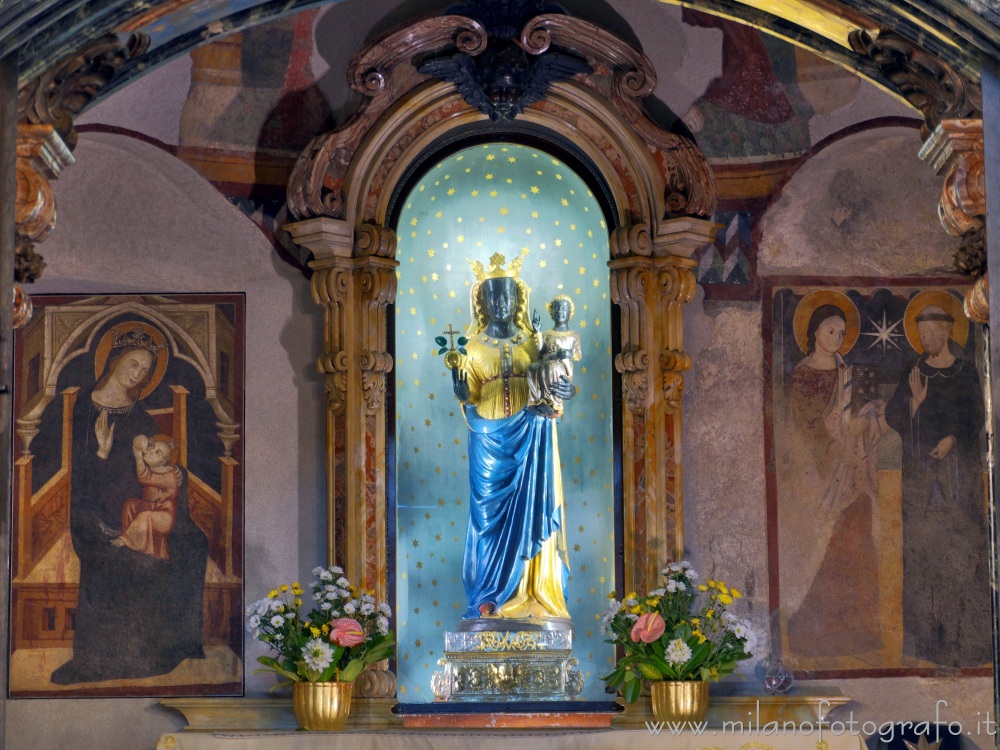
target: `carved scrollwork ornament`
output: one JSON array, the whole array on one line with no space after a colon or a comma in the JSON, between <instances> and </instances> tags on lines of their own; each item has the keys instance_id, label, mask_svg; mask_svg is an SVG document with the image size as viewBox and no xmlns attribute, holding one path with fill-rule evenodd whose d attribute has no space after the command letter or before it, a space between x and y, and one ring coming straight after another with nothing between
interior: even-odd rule
<instances>
[{"instance_id":1,"label":"carved scrollwork ornament","mask_svg":"<svg viewBox=\"0 0 1000 750\"><path fill-rule=\"evenodd\" d=\"M628 410L637 413L645 412L651 402L651 395L648 376L649 354L644 350L619 353L615 358L615 368L622 376L623 392Z\"/></svg>"},{"instance_id":2,"label":"carved scrollwork ornament","mask_svg":"<svg viewBox=\"0 0 1000 750\"><path fill-rule=\"evenodd\" d=\"M668 413L676 414L680 412L682 404L682 395L684 383L684 378L682 373L669 370L664 370L663 375L663 393Z\"/></svg>"},{"instance_id":3,"label":"carved scrollwork ornament","mask_svg":"<svg viewBox=\"0 0 1000 750\"><path fill-rule=\"evenodd\" d=\"M28 238L22 235L16 235L14 277L16 283L31 283L40 278L46 266L43 257L35 251L33 242Z\"/></svg>"},{"instance_id":4,"label":"carved scrollwork ornament","mask_svg":"<svg viewBox=\"0 0 1000 750\"><path fill-rule=\"evenodd\" d=\"M661 287L661 292L665 300L687 304L692 299L697 287L697 280L691 269L671 266L661 271L659 279Z\"/></svg>"},{"instance_id":5,"label":"carved scrollwork ornament","mask_svg":"<svg viewBox=\"0 0 1000 750\"><path fill-rule=\"evenodd\" d=\"M982 276L986 273L987 259L985 240L985 225L981 223L978 227L974 228L962 236L961 244L954 256L954 264L956 269L964 275L975 278Z\"/></svg>"},{"instance_id":6,"label":"carved scrollwork ornament","mask_svg":"<svg viewBox=\"0 0 1000 750\"><path fill-rule=\"evenodd\" d=\"M884 30L874 39L866 31L860 30L850 34L850 42L854 50L873 59L902 95L923 114L925 122L923 133L925 139L942 120L981 116L983 103L981 86L960 75L942 60L894 32Z\"/></svg>"},{"instance_id":7,"label":"carved scrollwork ornament","mask_svg":"<svg viewBox=\"0 0 1000 750\"><path fill-rule=\"evenodd\" d=\"M360 225L356 231L354 250L355 257L374 256L374 257L395 258L397 235L391 228L366 223Z\"/></svg>"},{"instance_id":8,"label":"carved scrollwork ornament","mask_svg":"<svg viewBox=\"0 0 1000 750\"><path fill-rule=\"evenodd\" d=\"M989 324L989 283L987 275L982 275L966 293L964 300L964 310L969 319L973 322L983 324Z\"/></svg>"},{"instance_id":9,"label":"carved scrollwork ornament","mask_svg":"<svg viewBox=\"0 0 1000 750\"><path fill-rule=\"evenodd\" d=\"M128 61L145 53L150 43L149 35L134 32L124 44L115 33L106 35L22 87L18 93L18 120L24 122L53 125L70 149L75 148L77 136L73 126L74 119L114 77L120 68Z\"/></svg>"},{"instance_id":10,"label":"carved scrollwork ornament","mask_svg":"<svg viewBox=\"0 0 1000 750\"><path fill-rule=\"evenodd\" d=\"M376 665L363 671L357 680L357 693L359 697L368 698L391 698L395 696L397 683L395 674L389 670L380 668Z\"/></svg>"},{"instance_id":11,"label":"carved scrollwork ornament","mask_svg":"<svg viewBox=\"0 0 1000 750\"><path fill-rule=\"evenodd\" d=\"M609 241L612 257L620 257L635 255L648 257L652 255L653 244L649 228L645 223L626 227L617 228L610 233Z\"/></svg>"}]
</instances>

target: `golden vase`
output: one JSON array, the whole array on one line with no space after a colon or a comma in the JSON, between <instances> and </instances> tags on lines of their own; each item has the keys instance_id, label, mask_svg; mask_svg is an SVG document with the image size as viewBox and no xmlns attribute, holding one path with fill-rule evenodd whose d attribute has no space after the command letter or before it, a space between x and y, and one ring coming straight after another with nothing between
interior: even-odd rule
<instances>
[{"instance_id":1,"label":"golden vase","mask_svg":"<svg viewBox=\"0 0 1000 750\"><path fill-rule=\"evenodd\" d=\"M340 731L346 726L350 709L353 684L346 682L295 682L293 686L293 710L299 724L304 730L323 731Z\"/></svg>"},{"instance_id":2,"label":"golden vase","mask_svg":"<svg viewBox=\"0 0 1000 750\"><path fill-rule=\"evenodd\" d=\"M704 720L708 707L708 685L707 681L658 681L650 683L652 710L656 721L679 722L699 722Z\"/></svg>"}]
</instances>

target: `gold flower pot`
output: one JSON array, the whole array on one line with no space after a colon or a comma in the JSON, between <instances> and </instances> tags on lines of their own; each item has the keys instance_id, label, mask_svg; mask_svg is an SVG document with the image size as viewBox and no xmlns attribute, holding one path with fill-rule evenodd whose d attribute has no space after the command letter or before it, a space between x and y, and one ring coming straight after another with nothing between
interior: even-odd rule
<instances>
[{"instance_id":1,"label":"gold flower pot","mask_svg":"<svg viewBox=\"0 0 1000 750\"><path fill-rule=\"evenodd\" d=\"M697 681L659 681L650 683L652 710L656 721L681 722L699 722L704 720L708 707L708 682L699 680Z\"/></svg>"},{"instance_id":2,"label":"gold flower pot","mask_svg":"<svg viewBox=\"0 0 1000 750\"><path fill-rule=\"evenodd\" d=\"M299 724L304 730L325 731L339 731L345 727L349 716L353 684L345 682L295 682L293 686L293 710Z\"/></svg>"}]
</instances>

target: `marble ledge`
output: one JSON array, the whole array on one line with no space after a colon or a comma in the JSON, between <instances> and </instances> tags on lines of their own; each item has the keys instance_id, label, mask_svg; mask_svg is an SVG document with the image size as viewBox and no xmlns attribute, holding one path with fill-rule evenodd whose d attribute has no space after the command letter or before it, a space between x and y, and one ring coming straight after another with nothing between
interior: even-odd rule
<instances>
[{"instance_id":1,"label":"marble ledge","mask_svg":"<svg viewBox=\"0 0 1000 750\"><path fill-rule=\"evenodd\" d=\"M795 689L785 695L755 694L751 691L731 690L725 695L711 694L706 719L710 727L721 727L728 722L743 722L744 727L761 727L772 722L815 723L835 709L849 702L850 698L837 689L822 690L812 688L807 692ZM298 729L289 697L259 698L163 698L160 705L179 711L187 721L186 732L277 731ZM398 701L394 698L381 699L357 699L353 701L348 729L403 729L403 721L390 710ZM640 700L612 719L612 728L644 728L653 718L648 698Z\"/></svg>"}]
</instances>

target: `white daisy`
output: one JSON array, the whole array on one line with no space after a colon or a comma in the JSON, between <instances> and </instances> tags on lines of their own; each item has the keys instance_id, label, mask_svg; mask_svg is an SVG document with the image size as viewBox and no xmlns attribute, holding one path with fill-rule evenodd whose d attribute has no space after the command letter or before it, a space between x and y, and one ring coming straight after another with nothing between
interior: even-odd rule
<instances>
[{"instance_id":1,"label":"white daisy","mask_svg":"<svg viewBox=\"0 0 1000 750\"><path fill-rule=\"evenodd\" d=\"M377 626L378 632L382 635L388 635L388 627L389 623L387 618L383 616L377 617Z\"/></svg>"},{"instance_id":2,"label":"white daisy","mask_svg":"<svg viewBox=\"0 0 1000 750\"><path fill-rule=\"evenodd\" d=\"M360 614L364 616L372 615L375 611L375 605L369 602L363 602L360 608Z\"/></svg>"},{"instance_id":3,"label":"white daisy","mask_svg":"<svg viewBox=\"0 0 1000 750\"><path fill-rule=\"evenodd\" d=\"M685 663L691 658L692 652L689 646L682 639L673 639L669 644L666 650L665 657L668 662L679 665Z\"/></svg>"},{"instance_id":4,"label":"white daisy","mask_svg":"<svg viewBox=\"0 0 1000 750\"><path fill-rule=\"evenodd\" d=\"M387 617L391 615L392 611L390 607L385 603L381 603L378 605L378 609L381 614Z\"/></svg>"},{"instance_id":5,"label":"white daisy","mask_svg":"<svg viewBox=\"0 0 1000 750\"><path fill-rule=\"evenodd\" d=\"M303 659L309 669L319 672L321 672L329 666L332 660L333 654L331 647L320 638L316 638L307 642L303 648Z\"/></svg>"},{"instance_id":6,"label":"white daisy","mask_svg":"<svg viewBox=\"0 0 1000 750\"><path fill-rule=\"evenodd\" d=\"M328 610L332 608L332 603L327 601L325 601L320 604L320 609L324 610L324 611Z\"/></svg>"},{"instance_id":7,"label":"white daisy","mask_svg":"<svg viewBox=\"0 0 1000 750\"><path fill-rule=\"evenodd\" d=\"M270 619L270 623L273 627L278 628L283 626L285 622L285 618L280 615L275 615Z\"/></svg>"},{"instance_id":8,"label":"white daisy","mask_svg":"<svg viewBox=\"0 0 1000 750\"><path fill-rule=\"evenodd\" d=\"M354 600L347 602L344 606L344 610L347 615L352 615L356 612L357 606L356 602Z\"/></svg>"},{"instance_id":9,"label":"white daisy","mask_svg":"<svg viewBox=\"0 0 1000 750\"><path fill-rule=\"evenodd\" d=\"M349 582L345 577L341 577L336 580L336 586L346 589L350 586Z\"/></svg>"}]
</instances>

